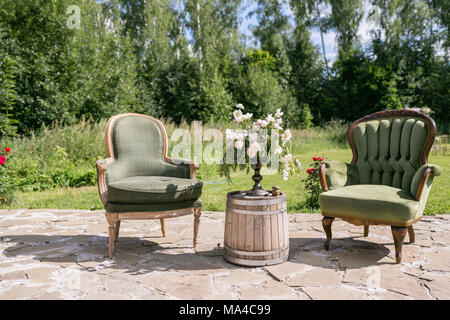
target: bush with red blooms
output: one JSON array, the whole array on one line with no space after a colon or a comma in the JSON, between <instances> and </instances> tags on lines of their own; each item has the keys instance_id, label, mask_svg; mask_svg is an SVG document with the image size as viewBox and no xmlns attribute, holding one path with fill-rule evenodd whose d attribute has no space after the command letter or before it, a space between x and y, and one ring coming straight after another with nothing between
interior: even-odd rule
<instances>
[{"instance_id":1,"label":"bush with red blooms","mask_svg":"<svg viewBox=\"0 0 450 320\"><path fill-rule=\"evenodd\" d=\"M0 204L3 205L10 203L12 200L13 194L12 185L11 185L6 166L5 166L8 154L11 152L11 148L6 147L0 150Z\"/></svg>"},{"instance_id":2,"label":"bush with red blooms","mask_svg":"<svg viewBox=\"0 0 450 320\"><path fill-rule=\"evenodd\" d=\"M306 178L302 180L306 193L306 206L314 209L319 207L318 200L319 194L322 192L319 179L319 166L323 163L324 159L323 157L313 157L313 163L309 165L312 167L306 170L307 174L308 174Z\"/></svg>"}]
</instances>

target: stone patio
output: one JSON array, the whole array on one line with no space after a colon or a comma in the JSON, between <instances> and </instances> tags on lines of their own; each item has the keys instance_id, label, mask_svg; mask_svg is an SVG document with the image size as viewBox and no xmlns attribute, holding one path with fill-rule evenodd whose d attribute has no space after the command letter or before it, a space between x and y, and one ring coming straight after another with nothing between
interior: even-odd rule
<instances>
[{"instance_id":1,"label":"stone patio","mask_svg":"<svg viewBox=\"0 0 450 320\"><path fill-rule=\"evenodd\" d=\"M222 259L224 213L204 212L201 221L198 248L192 249L193 216L187 216L166 220L167 237L161 238L159 220L122 222L121 233L113 260L107 257L107 226L103 211L55 210L2 210L0 216L0 299L293 299L450 299L450 215L425 217L415 225L416 244L404 244L402 264L395 264L393 243L390 227L371 225L369 238L362 237L363 229L339 220L333 222L333 238L329 252L323 250L324 235L319 214L290 214L290 257L288 262L276 266L249 268L232 265Z\"/></svg>"}]
</instances>

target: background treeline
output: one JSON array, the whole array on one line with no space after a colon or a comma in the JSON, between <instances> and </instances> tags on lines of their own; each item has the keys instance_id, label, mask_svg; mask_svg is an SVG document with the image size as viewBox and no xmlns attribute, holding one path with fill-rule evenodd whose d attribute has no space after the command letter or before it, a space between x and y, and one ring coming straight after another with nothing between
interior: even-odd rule
<instances>
[{"instance_id":1,"label":"background treeline","mask_svg":"<svg viewBox=\"0 0 450 320\"><path fill-rule=\"evenodd\" d=\"M409 107L430 108L441 132L449 132L449 45L450 1L410 0L300 0L282 1L260 0L118 0L105 1L83 0L0 0L0 128L2 136L22 133L58 121L74 124L85 116L98 120L122 112L138 112L176 121L202 120L210 123L229 120L234 104L241 103L258 116L281 107L285 113L289 126L301 128L322 124L335 118L351 121L377 110ZM339 48L337 60L331 65L324 57L324 48L316 47L311 42L311 30L336 33ZM252 30L256 43L248 41L238 31L243 7L250 7L258 22ZM66 10L72 4L81 8L81 29L69 29L66 23L72 13ZM363 45L358 37L358 29L363 20L371 21L370 42Z\"/></svg>"}]
</instances>

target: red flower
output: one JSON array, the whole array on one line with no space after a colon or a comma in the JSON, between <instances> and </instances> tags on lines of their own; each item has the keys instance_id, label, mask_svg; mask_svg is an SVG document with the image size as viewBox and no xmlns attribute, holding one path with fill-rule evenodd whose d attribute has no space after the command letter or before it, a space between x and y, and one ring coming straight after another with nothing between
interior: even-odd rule
<instances>
[{"instance_id":1,"label":"red flower","mask_svg":"<svg viewBox=\"0 0 450 320\"><path fill-rule=\"evenodd\" d=\"M322 157L313 157L313 161L322 161L325 159Z\"/></svg>"},{"instance_id":2,"label":"red flower","mask_svg":"<svg viewBox=\"0 0 450 320\"><path fill-rule=\"evenodd\" d=\"M0 160L1 160L5 161L6 159L6 157L2 155L0 155Z\"/></svg>"},{"instance_id":3,"label":"red flower","mask_svg":"<svg viewBox=\"0 0 450 320\"><path fill-rule=\"evenodd\" d=\"M12 150L8 147L5 148L6 154L7 154Z\"/></svg>"},{"instance_id":4,"label":"red flower","mask_svg":"<svg viewBox=\"0 0 450 320\"><path fill-rule=\"evenodd\" d=\"M3 165L5 164L5 160L1 158L0 159L0 165L4 166Z\"/></svg>"},{"instance_id":5,"label":"red flower","mask_svg":"<svg viewBox=\"0 0 450 320\"><path fill-rule=\"evenodd\" d=\"M314 174L315 170L315 168L309 168L311 169L307 169L306 172L311 175L312 174Z\"/></svg>"}]
</instances>

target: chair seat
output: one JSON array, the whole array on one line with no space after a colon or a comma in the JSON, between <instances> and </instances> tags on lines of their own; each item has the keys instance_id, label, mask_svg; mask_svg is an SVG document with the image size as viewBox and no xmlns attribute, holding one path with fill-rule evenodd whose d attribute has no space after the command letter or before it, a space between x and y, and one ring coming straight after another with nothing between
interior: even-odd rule
<instances>
[{"instance_id":1,"label":"chair seat","mask_svg":"<svg viewBox=\"0 0 450 320\"><path fill-rule=\"evenodd\" d=\"M329 214L333 216L340 217L338 216L362 219L369 219L390 224L404 225L408 222L415 219L419 216L419 203L408 191L384 185L371 185L363 184L361 185L355 185L340 187L333 190L322 193L319 197L319 202L323 215Z\"/></svg>"},{"instance_id":2,"label":"chair seat","mask_svg":"<svg viewBox=\"0 0 450 320\"><path fill-rule=\"evenodd\" d=\"M189 200L196 200L201 196L203 183L196 180L162 176L135 176L112 182L107 186L108 196L108 202L116 203L137 204L145 204L164 203L181 202Z\"/></svg>"}]
</instances>

